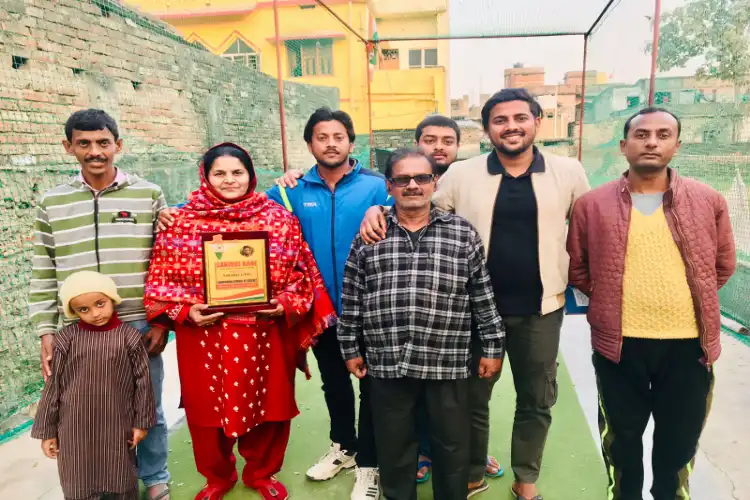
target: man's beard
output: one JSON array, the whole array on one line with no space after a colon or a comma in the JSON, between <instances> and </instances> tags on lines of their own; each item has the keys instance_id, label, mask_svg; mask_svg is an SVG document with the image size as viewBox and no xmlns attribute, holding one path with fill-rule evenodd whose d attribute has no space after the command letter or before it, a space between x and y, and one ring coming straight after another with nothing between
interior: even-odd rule
<instances>
[{"instance_id":1,"label":"man's beard","mask_svg":"<svg viewBox=\"0 0 750 500\"><path fill-rule=\"evenodd\" d=\"M516 130L507 132L503 135L511 135L514 133L521 133L522 145L516 149L509 149L504 145L499 142L492 141L494 147L498 152L504 156L511 158L517 157L524 153L533 146L536 134L536 128L530 132L524 132L520 130ZM528 136L531 140L525 142Z\"/></svg>"},{"instance_id":2,"label":"man's beard","mask_svg":"<svg viewBox=\"0 0 750 500\"><path fill-rule=\"evenodd\" d=\"M521 148L511 150L507 148L501 144L497 144L493 143L496 150L504 156L512 158L517 157L526 152L533 144L533 140L527 144L522 144Z\"/></svg>"},{"instance_id":3,"label":"man's beard","mask_svg":"<svg viewBox=\"0 0 750 500\"><path fill-rule=\"evenodd\" d=\"M453 160L448 160L449 156L445 153L441 151L440 154L444 156L445 162L438 163L434 156L434 151L431 155L433 159L436 163L436 175L440 176L444 175L452 164L457 161L457 157L453 157Z\"/></svg>"},{"instance_id":4,"label":"man's beard","mask_svg":"<svg viewBox=\"0 0 750 500\"><path fill-rule=\"evenodd\" d=\"M342 161L333 162L329 162L324 159L317 160L317 164L322 167L332 170L334 170L349 164L349 157L345 157Z\"/></svg>"}]
</instances>

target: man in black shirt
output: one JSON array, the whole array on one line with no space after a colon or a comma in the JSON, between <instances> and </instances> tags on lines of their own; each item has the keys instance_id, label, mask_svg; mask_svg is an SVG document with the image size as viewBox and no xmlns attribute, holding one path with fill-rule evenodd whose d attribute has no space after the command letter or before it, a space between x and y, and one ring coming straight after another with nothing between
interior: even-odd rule
<instances>
[{"instance_id":1,"label":"man in black shirt","mask_svg":"<svg viewBox=\"0 0 750 500\"><path fill-rule=\"evenodd\" d=\"M574 201L587 187L584 180L568 192L555 192L555 196L565 203L543 198L551 193L536 188L542 178L556 172L548 172L545 158L533 144L541 118L541 107L525 90L507 89L493 96L484 107L482 114L484 127L495 148L486 159L488 175L502 179L494 203L489 239L488 264L498 309L503 318L508 332L507 348L517 395L512 441L511 463L515 476L512 492L517 499L541 500L535 485L540 471L543 451L551 421L551 408L557 400L557 358L563 314L562 307L549 307L549 297L543 307L545 295L540 258L540 219L565 221ZM561 207L565 212L555 214Z\"/></svg>"},{"instance_id":2,"label":"man in black shirt","mask_svg":"<svg viewBox=\"0 0 750 500\"><path fill-rule=\"evenodd\" d=\"M491 232L492 248L492 254L487 264L493 277L493 287L496 298L501 303L498 307L505 315L522 316L537 314L540 310L543 291L539 266L538 233L538 217L537 202L532 183L532 174L545 172L545 161L537 148L533 147L528 151L531 161L526 170L514 175L508 172L499 158L497 149L488 156L487 167L490 175L502 175L502 180L494 206Z\"/></svg>"},{"instance_id":3,"label":"man in black shirt","mask_svg":"<svg viewBox=\"0 0 750 500\"><path fill-rule=\"evenodd\" d=\"M522 89L504 89L491 97L482 110L483 126L494 147L493 152L453 164L443 176L433 200L435 205L465 218L476 227L488 252L488 266L498 309L506 328L506 348L511 366L517 396L512 440L511 463L515 477L513 493L518 500L541 500L535 484L539 476L544 448L551 421L551 408L557 401L557 360L569 260L565 247L566 221L576 199L589 190L584 169L578 161L540 151L532 145L541 122L541 106L527 91ZM489 402L493 384L474 381L469 398L472 414L471 493L481 490L489 433ZM367 213L360 233L366 242L383 238L384 221L379 209L372 207Z\"/></svg>"}]
</instances>

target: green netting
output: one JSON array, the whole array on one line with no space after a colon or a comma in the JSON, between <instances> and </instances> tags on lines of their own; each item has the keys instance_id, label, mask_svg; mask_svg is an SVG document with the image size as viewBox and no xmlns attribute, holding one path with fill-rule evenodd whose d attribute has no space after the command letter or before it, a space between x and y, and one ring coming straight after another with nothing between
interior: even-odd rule
<instances>
[{"instance_id":1,"label":"green netting","mask_svg":"<svg viewBox=\"0 0 750 500\"><path fill-rule=\"evenodd\" d=\"M530 36L542 36L565 33L586 33L610 2L606 0L577 0L574 4L552 0L532 0L524 2L502 2L491 0L430 0L415 2L407 2L395 0L377 0L372 3L373 12L378 21L378 31L381 40L397 39L444 38L457 38L461 37L484 38L513 35Z\"/></svg>"},{"instance_id":2,"label":"green netting","mask_svg":"<svg viewBox=\"0 0 750 500\"><path fill-rule=\"evenodd\" d=\"M738 253L738 268L734 278L719 292L722 312L744 325L750 324L750 306L746 298L750 289L750 212L747 183L750 178L750 137L748 117L750 94L747 89L750 72L750 40L747 35L750 24L750 4L744 1L704 0L664 1L655 92L655 105L665 107L676 113L682 120L682 148L672 164L681 174L707 183L722 193L728 202ZM618 145L625 119L647 103L649 86L652 2L622 2L591 38L589 48L593 63L608 64L614 74L633 73L635 77L617 80L616 84L597 86L587 91L584 131L584 163L594 184L600 184L628 168L620 154Z\"/></svg>"},{"instance_id":3,"label":"green netting","mask_svg":"<svg viewBox=\"0 0 750 500\"><path fill-rule=\"evenodd\" d=\"M63 124L72 112L89 106L104 109L118 121L125 147L116 164L121 168L161 185L170 204L184 201L189 192L197 187L200 152L221 141L233 141L249 149L256 166L261 190L283 171L277 79L259 71L243 54L247 47L237 43L225 58L211 53L196 40L182 39L175 27L136 13L115 2L104 0L0 0L0 214L0 441L7 431L28 420L27 407L37 400L42 386L39 365L39 342L28 319L27 300L31 263L35 209L42 193L77 174L77 163L64 152L61 142L64 137ZM340 107L340 89L327 85L312 86L304 81L284 82L289 166L304 169L313 163L302 136L304 126L311 113L320 106Z\"/></svg>"},{"instance_id":4,"label":"green netting","mask_svg":"<svg viewBox=\"0 0 750 500\"><path fill-rule=\"evenodd\" d=\"M248 147L255 160L261 187L267 187L282 168L275 32L270 2L251 5L233 0L198 1L146 0L0 0L0 195L0 250L0 433L27 419L25 408L39 397L38 342L28 323L26 309L34 210L40 194L75 173L75 166L61 149L62 124L71 112L82 107L103 107L119 121L127 145L118 165L162 185L170 203L181 201L196 184L196 161L206 147L227 139ZM358 134L354 155L367 167L381 170L392 148L413 145L416 123L435 112L453 116L460 124L463 138L460 159L490 150L480 124L479 111L489 95L505 86L524 86L537 95L545 111L537 144L553 153L576 156L579 132L583 127L583 161L593 186L614 179L626 166L617 147L625 118L647 103L654 0L605 0L500 2L493 0L374 0L370 2L279 4L279 42L286 111L289 167L304 169L314 163L301 136L307 117L322 104L350 112ZM713 185L728 199L740 256L739 272L720 293L723 311L745 325L750 324L750 307L745 299L750 281L750 211L746 184L750 161L747 78L750 58L747 31L750 8L745 0L663 0L664 14L655 100L683 117L683 149L673 165L682 173ZM552 34L587 32L608 4L610 8L588 41L588 73L581 75L583 36L543 37ZM584 124L579 121L582 78L587 81ZM536 39L477 39L508 35L541 36ZM366 49L360 38L380 40ZM138 7L149 14L135 14L129 7Z\"/></svg>"}]
</instances>

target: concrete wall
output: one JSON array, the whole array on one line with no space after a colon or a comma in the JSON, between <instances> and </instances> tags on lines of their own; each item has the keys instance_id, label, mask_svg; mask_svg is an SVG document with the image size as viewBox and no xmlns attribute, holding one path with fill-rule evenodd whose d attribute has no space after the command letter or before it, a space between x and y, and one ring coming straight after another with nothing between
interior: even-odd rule
<instances>
[{"instance_id":1,"label":"concrete wall","mask_svg":"<svg viewBox=\"0 0 750 500\"><path fill-rule=\"evenodd\" d=\"M41 383L38 365L38 343L26 319L26 297L30 268L35 207L40 194L77 172L77 164L65 154L60 142L64 137L63 124L72 111L89 107L103 108L117 118L126 147L117 165L161 184L171 204L181 200L197 185L197 161L202 151L219 141L232 140L248 148L255 160L262 186L282 170L281 145L276 80L186 44L165 25L148 19L103 0L0 0L0 195L5 201L0 207L0 282L3 292L0 296L0 435L9 416L37 398ZM332 88L285 83L291 166L307 167L313 162L301 137L308 116L320 105L339 106L339 92Z\"/></svg>"},{"instance_id":2,"label":"concrete wall","mask_svg":"<svg viewBox=\"0 0 750 500\"><path fill-rule=\"evenodd\" d=\"M376 149L393 149L405 147L414 147L415 127L408 129L386 130L376 130L373 134L373 144ZM369 140L366 136L363 140Z\"/></svg>"}]
</instances>

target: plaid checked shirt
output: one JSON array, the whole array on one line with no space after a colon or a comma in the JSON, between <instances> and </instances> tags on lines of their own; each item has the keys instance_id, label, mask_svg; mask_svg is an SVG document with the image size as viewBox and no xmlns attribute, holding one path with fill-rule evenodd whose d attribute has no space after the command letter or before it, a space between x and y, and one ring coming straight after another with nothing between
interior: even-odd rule
<instances>
[{"instance_id":1,"label":"plaid checked shirt","mask_svg":"<svg viewBox=\"0 0 750 500\"><path fill-rule=\"evenodd\" d=\"M504 328L496 307L488 273L485 266L483 245L477 231L464 219L432 207L429 224L423 229L415 246L404 228L400 226L393 210L387 215L387 237L374 245L365 245L359 235L355 239L345 269L342 297L343 311L338 323L337 333L343 355L346 360L360 357L364 346L368 373L375 377L388 379L405 377L436 380L469 378L470 344L473 322L483 345L483 356L490 358L502 358L504 353Z\"/></svg>"}]
</instances>

